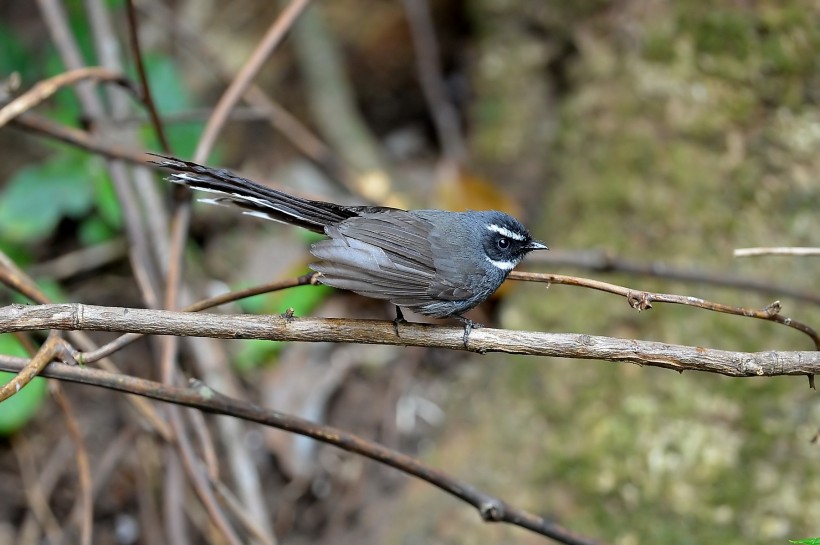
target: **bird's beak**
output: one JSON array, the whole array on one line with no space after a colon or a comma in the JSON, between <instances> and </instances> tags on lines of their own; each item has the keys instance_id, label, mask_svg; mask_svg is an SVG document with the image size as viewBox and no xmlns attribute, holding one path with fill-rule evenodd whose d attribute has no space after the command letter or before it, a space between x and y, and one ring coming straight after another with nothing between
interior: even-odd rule
<instances>
[{"instance_id":1,"label":"bird's beak","mask_svg":"<svg viewBox=\"0 0 820 545\"><path fill-rule=\"evenodd\" d=\"M537 250L549 250L549 247L542 243L538 241L532 240L524 248L530 251Z\"/></svg>"}]
</instances>

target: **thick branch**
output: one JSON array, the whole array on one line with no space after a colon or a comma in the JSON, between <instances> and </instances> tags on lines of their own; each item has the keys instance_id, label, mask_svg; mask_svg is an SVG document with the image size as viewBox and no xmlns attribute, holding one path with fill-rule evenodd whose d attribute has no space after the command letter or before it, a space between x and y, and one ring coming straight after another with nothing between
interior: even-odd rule
<instances>
[{"instance_id":1,"label":"thick branch","mask_svg":"<svg viewBox=\"0 0 820 545\"><path fill-rule=\"evenodd\" d=\"M275 315L233 315L179 312L72 304L34 306L12 305L0 308L0 333L7 332L50 329L114 331L161 335L196 336L217 338L283 340L310 342L338 342L420 346L463 350L463 328L429 324L402 324L397 337L393 322L382 321L315 318L291 318ZM470 332L468 350L479 352L494 352L628 362L677 370L697 370L738 377L788 375L806 375L820 373L820 351L798 351L736 352L647 341L629 340L579 334L529 332L482 328Z\"/></svg>"}]
</instances>

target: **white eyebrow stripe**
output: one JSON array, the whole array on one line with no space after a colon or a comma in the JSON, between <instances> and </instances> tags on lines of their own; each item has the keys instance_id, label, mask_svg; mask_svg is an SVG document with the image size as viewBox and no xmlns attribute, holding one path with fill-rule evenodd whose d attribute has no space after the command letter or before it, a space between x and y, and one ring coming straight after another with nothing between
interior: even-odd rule
<instances>
[{"instance_id":1,"label":"white eyebrow stripe","mask_svg":"<svg viewBox=\"0 0 820 545\"><path fill-rule=\"evenodd\" d=\"M499 269L506 271L511 271L516 267L517 263L516 261L500 261L492 260L489 256L485 256L485 259L491 264Z\"/></svg>"},{"instance_id":2,"label":"white eyebrow stripe","mask_svg":"<svg viewBox=\"0 0 820 545\"><path fill-rule=\"evenodd\" d=\"M495 224L491 224L487 225L487 230L493 231L505 237L513 239L519 241L524 241L525 237L519 233L512 231L505 227Z\"/></svg>"}]
</instances>

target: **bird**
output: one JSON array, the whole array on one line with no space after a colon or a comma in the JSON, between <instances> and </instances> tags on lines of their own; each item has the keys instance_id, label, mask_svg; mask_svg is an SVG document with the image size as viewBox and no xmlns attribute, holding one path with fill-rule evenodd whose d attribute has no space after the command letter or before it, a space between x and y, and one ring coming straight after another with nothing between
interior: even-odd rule
<instances>
[{"instance_id":1,"label":"bird","mask_svg":"<svg viewBox=\"0 0 820 545\"><path fill-rule=\"evenodd\" d=\"M482 326L465 317L465 313L488 299L501 285L513 269L532 251L550 249L543 243L534 239L522 223L510 215L496 210L456 212L439 210L408 210L379 206L349 206L306 199L276 190L239 176L226 169L217 169L169 156L152 154L160 159L151 162L171 171L165 180L217 196L198 200L211 204L238 207L247 215L301 227L328 237L312 244L309 251L320 260L308 266L318 273L317 281L325 285L354 292L367 297L390 301L396 308L395 331L399 336L399 324L405 322L401 307L434 318L455 318L464 324L463 342L466 349L471 329Z\"/></svg>"}]
</instances>

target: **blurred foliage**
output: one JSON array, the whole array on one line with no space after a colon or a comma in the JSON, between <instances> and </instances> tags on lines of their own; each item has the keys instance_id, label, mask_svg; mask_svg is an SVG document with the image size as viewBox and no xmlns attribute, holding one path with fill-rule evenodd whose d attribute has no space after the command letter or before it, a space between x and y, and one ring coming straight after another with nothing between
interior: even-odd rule
<instances>
[{"instance_id":1,"label":"blurred foliage","mask_svg":"<svg viewBox=\"0 0 820 545\"><path fill-rule=\"evenodd\" d=\"M51 244L58 239L60 224L67 219L77 223L76 236L80 245L88 246L107 241L122 233L121 210L103 158L64 144L43 140L43 145L48 151L47 157L17 170L0 187L0 248L22 268L45 255L65 253L61 244ZM0 74L20 73L24 89L39 80L62 72L65 68L51 45L38 50L27 49L17 29L0 23ZM178 71L171 60L164 56L150 56L145 59L148 75L154 89L162 89L156 96L157 107L163 115L188 111L192 105L187 91L181 84ZM45 381L37 379L0 407L0 434L8 434L21 427L32 415L44 397ZM71 89L63 89L37 108L38 113L63 124L75 127L81 115L78 100ZM202 121L167 126L170 143L178 154L186 156L191 154L202 128ZM86 58L92 58L92 36L80 3L69 3L69 17L75 35ZM124 125L123 133L134 132L145 149L159 149L153 129L146 120L132 129ZM64 301L65 295L59 284L53 281L40 279L37 284L54 301ZM0 336L0 353L9 354L20 352L14 339L8 336ZM29 302L15 294L13 300ZM3 374L3 382L12 376Z\"/></svg>"},{"instance_id":2,"label":"blurred foliage","mask_svg":"<svg viewBox=\"0 0 820 545\"><path fill-rule=\"evenodd\" d=\"M63 147L49 159L20 170L6 185L0 199L0 232L5 241L20 244L37 242L52 234L61 219L66 216L81 221L88 216L98 202L101 215L110 225L109 233L113 235L120 222L119 211L112 192L105 189L111 186L101 166L99 159L83 151ZM99 233L100 227L93 229L89 228L89 233Z\"/></svg>"}]
</instances>

